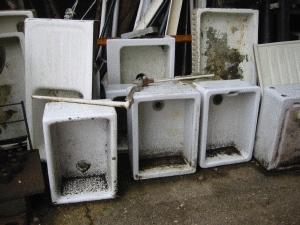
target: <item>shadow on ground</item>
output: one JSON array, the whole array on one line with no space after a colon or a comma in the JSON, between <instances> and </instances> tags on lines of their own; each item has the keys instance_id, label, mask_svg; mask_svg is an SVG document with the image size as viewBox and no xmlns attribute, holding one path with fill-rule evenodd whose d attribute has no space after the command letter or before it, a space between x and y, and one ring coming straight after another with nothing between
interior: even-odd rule
<instances>
[{"instance_id":1,"label":"shadow on ground","mask_svg":"<svg viewBox=\"0 0 300 225\"><path fill-rule=\"evenodd\" d=\"M266 172L253 158L250 162L207 169L197 168L197 172L189 175L134 181L132 177L128 155L122 152L118 159L118 193L116 199L73 204L52 206L51 202L48 183L46 192L32 197L32 205L34 220L31 224L59 225L64 224L86 224L90 225L101 224L240 224L300 224L300 193L299 189L300 181L300 170L294 170L279 172ZM43 165L45 178L47 178L46 165Z\"/></svg>"}]
</instances>

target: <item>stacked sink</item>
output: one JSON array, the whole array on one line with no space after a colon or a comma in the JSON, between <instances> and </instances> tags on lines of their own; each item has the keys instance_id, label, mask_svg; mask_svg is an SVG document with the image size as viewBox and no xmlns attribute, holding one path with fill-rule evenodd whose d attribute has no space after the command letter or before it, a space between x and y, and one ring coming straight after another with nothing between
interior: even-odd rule
<instances>
[{"instance_id":1,"label":"stacked sink","mask_svg":"<svg viewBox=\"0 0 300 225\"><path fill-rule=\"evenodd\" d=\"M300 41L292 41L288 42L283 42L255 45L254 47L257 66L259 79L263 94L257 130L254 155L267 170L280 170L292 168L300 166L300 128L299 124L300 120L300 68L299 64L300 56Z\"/></svg>"},{"instance_id":2,"label":"stacked sink","mask_svg":"<svg viewBox=\"0 0 300 225\"><path fill-rule=\"evenodd\" d=\"M213 79L199 80L190 82L172 81L174 77L175 42L174 37L131 39L113 39L107 41L107 73L102 82L108 102L132 100L129 109L90 105L97 97L93 96L93 87L95 47L96 21L27 19L25 48L26 64L26 96L28 117L34 147L40 150L42 159L47 162L52 200L56 204L115 198L117 188L117 153L121 151L129 152L133 179L137 180L195 173L197 167L206 168L250 161L253 154L267 170L288 168L299 165L300 158L298 137L299 133L300 108L299 65L299 52L291 49L299 49L300 42L290 42L286 46L266 45L257 45L258 11L239 9L195 9L192 18L192 76L202 74L214 74ZM90 100L89 105L32 99L32 95L63 97ZM276 71L271 69L271 62L264 64L265 52L268 52L270 60L283 62ZM145 75L138 80L153 78L155 82L136 88L138 75ZM285 71L285 78L278 78L278 70L280 75ZM257 72L261 88L257 86ZM269 54L283 58L273 59ZM273 48L268 51L262 48Z\"/></svg>"}]
</instances>

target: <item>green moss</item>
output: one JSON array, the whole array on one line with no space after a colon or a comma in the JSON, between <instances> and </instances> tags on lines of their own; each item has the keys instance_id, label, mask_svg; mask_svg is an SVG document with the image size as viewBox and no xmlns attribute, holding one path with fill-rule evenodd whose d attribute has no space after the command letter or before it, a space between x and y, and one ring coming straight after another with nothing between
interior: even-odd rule
<instances>
[{"instance_id":1,"label":"green moss","mask_svg":"<svg viewBox=\"0 0 300 225\"><path fill-rule=\"evenodd\" d=\"M225 80L234 79L243 79L243 72L239 65L245 60L247 60L247 56L241 54L237 49L231 48L228 45L227 34L225 33L221 34L221 37L218 37L217 31L211 27L207 30L207 39L208 48L204 54L207 58L206 66L204 69L206 74L214 74L218 77Z\"/></svg>"}]
</instances>

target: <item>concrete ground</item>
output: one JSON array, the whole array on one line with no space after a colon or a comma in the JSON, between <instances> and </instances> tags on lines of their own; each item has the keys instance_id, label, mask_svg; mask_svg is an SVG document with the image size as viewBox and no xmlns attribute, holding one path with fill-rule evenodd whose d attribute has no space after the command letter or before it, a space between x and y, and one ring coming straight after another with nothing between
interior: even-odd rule
<instances>
[{"instance_id":1,"label":"concrete ground","mask_svg":"<svg viewBox=\"0 0 300 225\"><path fill-rule=\"evenodd\" d=\"M130 166L127 154L120 154L118 159L119 163L118 168L118 195L116 199L64 205L52 206L48 189L43 195L37 195L32 198L32 204L34 220L31 224L59 225L72 224L94 225L99 224L239 224L300 224L300 170L295 170L272 173L265 171L254 159L246 163L207 169L198 168L196 173L188 175L138 181L134 181L131 174Z\"/></svg>"}]
</instances>

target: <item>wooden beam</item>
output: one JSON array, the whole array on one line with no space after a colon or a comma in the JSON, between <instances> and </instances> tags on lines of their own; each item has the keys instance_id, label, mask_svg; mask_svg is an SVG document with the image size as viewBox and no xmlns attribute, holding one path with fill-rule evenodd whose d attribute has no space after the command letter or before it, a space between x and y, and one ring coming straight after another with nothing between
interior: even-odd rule
<instances>
[{"instance_id":1,"label":"wooden beam","mask_svg":"<svg viewBox=\"0 0 300 225\"><path fill-rule=\"evenodd\" d=\"M178 43L187 42L191 42L192 40L192 36L190 35L174 35L176 36L171 36L175 38L175 42ZM106 45L107 41L107 40L112 39L118 39L121 37L116 37L118 38L98 38L97 41L97 45L104 46ZM165 36L150 36L148 37L148 36L146 38L162 38Z\"/></svg>"}]
</instances>

